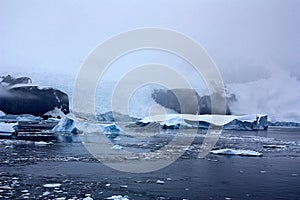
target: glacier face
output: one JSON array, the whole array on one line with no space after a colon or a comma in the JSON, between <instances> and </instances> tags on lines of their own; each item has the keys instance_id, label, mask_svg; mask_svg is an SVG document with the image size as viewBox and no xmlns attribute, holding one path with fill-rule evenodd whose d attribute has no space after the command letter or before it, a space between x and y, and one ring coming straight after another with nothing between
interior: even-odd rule
<instances>
[{"instance_id":1,"label":"glacier face","mask_svg":"<svg viewBox=\"0 0 300 200\"><path fill-rule=\"evenodd\" d=\"M227 130L266 130L268 126L268 119L267 115L244 115L240 116L228 115L201 115L179 114L169 114L167 115L158 115L144 118L136 122L137 125L145 127L146 126L152 126L152 124L159 124L163 128L168 129L168 128L172 129L181 127L194 128L201 128L218 127L222 127Z\"/></svg>"}]
</instances>

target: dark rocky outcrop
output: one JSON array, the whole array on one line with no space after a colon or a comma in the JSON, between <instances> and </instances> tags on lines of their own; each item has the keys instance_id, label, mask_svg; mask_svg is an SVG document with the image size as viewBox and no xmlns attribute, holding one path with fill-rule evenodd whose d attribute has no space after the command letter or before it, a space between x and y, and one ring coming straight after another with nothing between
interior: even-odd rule
<instances>
[{"instance_id":1,"label":"dark rocky outcrop","mask_svg":"<svg viewBox=\"0 0 300 200\"><path fill-rule=\"evenodd\" d=\"M9 75L5 76L0 77L1 83L2 85L5 84L9 86L15 85L18 84L28 84L32 83L32 82L31 78L27 77L23 77L15 78Z\"/></svg>"},{"instance_id":2,"label":"dark rocky outcrop","mask_svg":"<svg viewBox=\"0 0 300 200\"><path fill-rule=\"evenodd\" d=\"M23 114L33 114L31 115L41 116L47 112L55 109L56 107L66 114L69 113L69 100L67 94L59 90L52 88L41 88L37 86L27 83L31 83L31 79L27 77L16 78L16 79L9 76L1 77L2 79L0 86L0 110L7 114L12 114L16 115Z\"/></svg>"},{"instance_id":3,"label":"dark rocky outcrop","mask_svg":"<svg viewBox=\"0 0 300 200\"><path fill-rule=\"evenodd\" d=\"M224 99L219 93L215 93L210 96L206 95L201 97L199 95L195 90L191 89L176 89L168 90L161 89L155 90L152 94L152 98L159 104L165 107L173 110L178 113L185 114L223 114L230 115L231 113L229 106L226 103L226 109L222 108L221 104L222 105L221 101L224 101ZM216 104L213 112L212 109L211 97L215 98ZM235 98L231 96L230 98ZM217 103L220 102L220 104Z\"/></svg>"}]
</instances>

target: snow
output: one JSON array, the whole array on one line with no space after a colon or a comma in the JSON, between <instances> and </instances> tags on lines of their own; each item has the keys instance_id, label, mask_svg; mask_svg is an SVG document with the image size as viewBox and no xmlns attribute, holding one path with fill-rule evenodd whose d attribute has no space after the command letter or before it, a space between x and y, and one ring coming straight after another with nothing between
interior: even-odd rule
<instances>
[{"instance_id":1,"label":"snow","mask_svg":"<svg viewBox=\"0 0 300 200\"><path fill-rule=\"evenodd\" d=\"M227 155L231 155L246 156L262 156L262 154L256 151L251 150L247 150L231 149L226 148L226 149L213 150L209 152L213 154Z\"/></svg>"},{"instance_id":2,"label":"snow","mask_svg":"<svg viewBox=\"0 0 300 200\"><path fill-rule=\"evenodd\" d=\"M56 188L61 187L61 184L59 183L54 183L50 184L44 184L43 187L48 188Z\"/></svg>"},{"instance_id":3,"label":"snow","mask_svg":"<svg viewBox=\"0 0 300 200\"><path fill-rule=\"evenodd\" d=\"M15 132L15 128L13 128L19 124L15 123L8 123L0 122L0 132L9 133L13 133Z\"/></svg>"},{"instance_id":4,"label":"snow","mask_svg":"<svg viewBox=\"0 0 300 200\"><path fill-rule=\"evenodd\" d=\"M109 200L129 200L128 196L117 195L114 195L105 199Z\"/></svg>"},{"instance_id":5,"label":"snow","mask_svg":"<svg viewBox=\"0 0 300 200\"><path fill-rule=\"evenodd\" d=\"M146 117L138 121L138 123L143 125L156 122L160 124L161 126L166 127L178 128L181 126L191 127L192 125L188 124L188 121L195 122L203 122L207 124L207 129L209 124L217 126L225 126L222 128L226 129L249 130L263 130L268 126L267 115L255 114L238 116L232 115L203 115L181 114L169 114L165 115L158 115Z\"/></svg>"}]
</instances>

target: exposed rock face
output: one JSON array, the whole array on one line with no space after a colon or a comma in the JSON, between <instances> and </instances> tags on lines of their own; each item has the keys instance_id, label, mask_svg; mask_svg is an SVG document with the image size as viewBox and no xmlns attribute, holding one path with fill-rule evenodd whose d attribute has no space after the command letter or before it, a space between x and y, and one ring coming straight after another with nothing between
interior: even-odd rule
<instances>
[{"instance_id":1,"label":"exposed rock face","mask_svg":"<svg viewBox=\"0 0 300 200\"><path fill-rule=\"evenodd\" d=\"M1 76L2 80L0 86L0 110L7 114L12 114L16 115L23 114L30 114L38 116L41 116L49 111L54 110L56 107L66 114L69 113L69 100L67 94L59 90L52 88L41 88L37 86L26 83L31 83L31 79L26 77L19 78L15 79L10 76L2 77Z\"/></svg>"},{"instance_id":2,"label":"exposed rock face","mask_svg":"<svg viewBox=\"0 0 300 200\"><path fill-rule=\"evenodd\" d=\"M32 82L31 78L27 77L25 77L13 78L12 76L8 75L6 76L4 76L0 77L1 78L0 81L2 78L1 84L9 85L10 86L18 84L27 84L32 83Z\"/></svg>"},{"instance_id":3,"label":"exposed rock face","mask_svg":"<svg viewBox=\"0 0 300 200\"><path fill-rule=\"evenodd\" d=\"M221 104L222 105L221 101L225 101L223 97L216 93L212 95L217 103L215 106L213 112L212 109L211 97L206 95L201 97L199 95L195 90L191 89L175 89L169 90L159 89L161 90L156 90L152 93L152 97L158 104L182 114L223 114L230 115L231 113L229 106L226 103L226 109L222 108Z\"/></svg>"}]
</instances>

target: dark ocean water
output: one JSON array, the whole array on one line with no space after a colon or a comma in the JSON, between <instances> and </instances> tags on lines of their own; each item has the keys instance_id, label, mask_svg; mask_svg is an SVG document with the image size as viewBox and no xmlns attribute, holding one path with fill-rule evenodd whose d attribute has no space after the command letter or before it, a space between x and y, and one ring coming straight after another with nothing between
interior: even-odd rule
<instances>
[{"instance_id":1,"label":"dark ocean water","mask_svg":"<svg viewBox=\"0 0 300 200\"><path fill-rule=\"evenodd\" d=\"M1 153L0 180L0 199L23 199L27 197L33 199L54 199L60 197L83 199L89 193L93 199L104 199L113 195L127 195L129 199L237 199L300 199L300 128L276 128L270 127L268 131L224 131L215 148L249 149L263 153L263 157L232 156L208 154L203 160L193 155L194 147L191 152L165 168L153 172L140 174L123 172L111 169L95 159L85 148L81 143L64 143L60 142L50 145L42 146L37 143L26 141L0 140ZM171 139L176 132L171 131L138 141L124 135L118 136L116 143L130 150L137 149L142 146L144 151L151 151L161 146ZM192 146L196 147L203 142L203 135L201 131L196 138ZM42 187L48 183L62 183L61 187L56 189ZM281 145L285 148L267 148L263 145ZM157 184L157 180L162 180L165 184ZM51 192L46 196L42 196L45 191ZM9 189L2 189L8 185ZM145 142L149 145L141 145Z\"/></svg>"}]
</instances>

